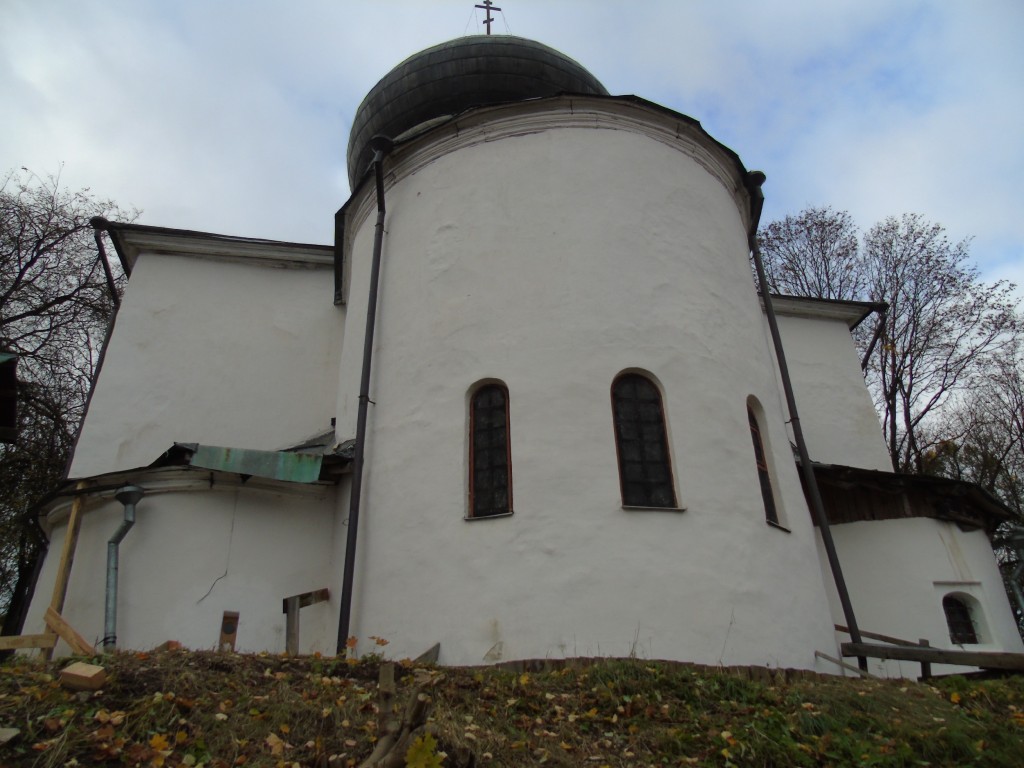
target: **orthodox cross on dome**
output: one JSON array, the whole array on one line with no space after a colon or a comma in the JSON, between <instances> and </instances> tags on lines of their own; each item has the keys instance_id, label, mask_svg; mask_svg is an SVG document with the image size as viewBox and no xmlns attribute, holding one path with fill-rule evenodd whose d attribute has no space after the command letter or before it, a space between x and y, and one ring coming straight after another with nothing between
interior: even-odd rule
<instances>
[{"instance_id":1,"label":"orthodox cross on dome","mask_svg":"<svg viewBox=\"0 0 1024 768\"><path fill-rule=\"evenodd\" d=\"M484 22L483 22L486 27L486 34L491 36L491 24L494 20L491 16L492 9L499 12L503 9L499 7L492 7L493 5L492 0L483 0L482 4L475 5L475 8L485 9L486 15Z\"/></svg>"}]
</instances>

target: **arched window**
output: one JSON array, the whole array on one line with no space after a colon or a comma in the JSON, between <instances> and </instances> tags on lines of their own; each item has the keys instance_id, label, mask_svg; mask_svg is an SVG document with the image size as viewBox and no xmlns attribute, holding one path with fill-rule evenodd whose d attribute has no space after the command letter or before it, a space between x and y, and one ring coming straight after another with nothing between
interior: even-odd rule
<instances>
[{"instance_id":1,"label":"arched window","mask_svg":"<svg viewBox=\"0 0 1024 768\"><path fill-rule=\"evenodd\" d=\"M661 394L657 386L645 376L627 372L617 377L612 384L612 408L623 506L676 508L676 504Z\"/></svg>"},{"instance_id":2,"label":"arched window","mask_svg":"<svg viewBox=\"0 0 1024 768\"><path fill-rule=\"evenodd\" d=\"M500 384L487 384L475 390L470 401L469 456L469 517L487 517L512 513L512 484L508 396L507 388Z\"/></svg>"},{"instance_id":3,"label":"arched window","mask_svg":"<svg viewBox=\"0 0 1024 768\"><path fill-rule=\"evenodd\" d=\"M978 637L970 606L967 600L962 597L950 594L945 596L942 602L949 631L951 643L962 645L969 644L978 644Z\"/></svg>"},{"instance_id":4,"label":"arched window","mask_svg":"<svg viewBox=\"0 0 1024 768\"><path fill-rule=\"evenodd\" d=\"M753 409L748 401L747 409L749 426L755 457L755 462L758 475L766 519L770 523L779 525L779 519L762 437L758 421Z\"/></svg>"}]
</instances>

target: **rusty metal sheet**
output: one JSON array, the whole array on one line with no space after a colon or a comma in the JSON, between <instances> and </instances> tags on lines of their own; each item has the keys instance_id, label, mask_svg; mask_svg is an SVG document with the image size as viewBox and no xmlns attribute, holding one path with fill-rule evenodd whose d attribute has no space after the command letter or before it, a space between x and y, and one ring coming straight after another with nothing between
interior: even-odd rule
<instances>
[{"instance_id":1,"label":"rusty metal sheet","mask_svg":"<svg viewBox=\"0 0 1024 768\"><path fill-rule=\"evenodd\" d=\"M299 483L313 483L319 480L323 456L318 454L254 450L202 445L197 445L190 462L190 466Z\"/></svg>"}]
</instances>

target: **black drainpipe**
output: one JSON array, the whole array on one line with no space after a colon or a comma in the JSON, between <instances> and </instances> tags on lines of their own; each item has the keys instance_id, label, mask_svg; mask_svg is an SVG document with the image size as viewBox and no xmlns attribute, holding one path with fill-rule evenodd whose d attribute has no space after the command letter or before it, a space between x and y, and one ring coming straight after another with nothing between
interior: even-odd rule
<instances>
[{"instance_id":1,"label":"black drainpipe","mask_svg":"<svg viewBox=\"0 0 1024 768\"><path fill-rule=\"evenodd\" d=\"M877 343L884 332L887 320L888 305L884 305L884 308L879 311L879 316L874 333L867 349L861 361L861 370L865 371L871 356Z\"/></svg>"},{"instance_id":2,"label":"black drainpipe","mask_svg":"<svg viewBox=\"0 0 1024 768\"><path fill-rule=\"evenodd\" d=\"M370 146L374 151L373 165L376 185L377 212L364 341L363 356L351 485L348 525L336 653L340 655L344 652L349 635L356 549L366 435L372 353L385 216L385 204L383 176L383 158L393 149L393 142L387 137L378 135L371 139Z\"/></svg>"},{"instance_id":3,"label":"black drainpipe","mask_svg":"<svg viewBox=\"0 0 1024 768\"><path fill-rule=\"evenodd\" d=\"M751 227L748 238L758 279L759 288L764 304L790 417L790 421L800 460L800 468L810 499L812 511L818 524L851 639L855 643L861 643L861 636L833 540L820 492L807 449L798 414L797 407L770 291L767 282L756 234L757 224L764 198L761 189L766 177L761 171L748 172L748 188L753 198ZM867 671L867 657L858 656L858 665L860 669Z\"/></svg>"},{"instance_id":4,"label":"black drainpipe","mask_svg":"<svg viewBox=\"0 0 1024 768\"><path fill-rule=\"evenodd\" d=\"M94 236L108 287L115 310L120 308L120 298L117 291L114 279L109 263L103 241L103 231L109 226L109 222L102 217L93 217L90 222L94 229Z\"/></svg>"}]
</instances>

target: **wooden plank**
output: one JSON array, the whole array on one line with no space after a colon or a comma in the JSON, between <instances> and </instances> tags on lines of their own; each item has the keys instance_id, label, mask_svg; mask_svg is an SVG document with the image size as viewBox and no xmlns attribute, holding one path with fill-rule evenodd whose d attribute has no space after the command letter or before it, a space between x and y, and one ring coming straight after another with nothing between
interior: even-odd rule
<instances>
[{"instance_id":1,"label":"wooden plank","mask_svg":"<svg viewBox=\"0 0 1024 768\"><path fill-rule=\"evenodd\" d=\"M57 635L53 633L49 634L42 634L11 636L0 637L0 650L8 650L38 648L53 648L57 641Z\"/></svg>"},{"instance_id":2,"label":"wooden plank","mask_svg":"<svg viewBox=\"0 0 1024 768\"><path fill-rule=\"evenodd\" d=\"M415 660L416 663L435 664L438 662L440 650L440 642L436 643L427 650L418 656Z\"/></svg>"},{"instance_id":3,"label":"wooden plank","mask_svg":"<svg viewBox=\"0 0 1024 768\"><path fill-rule=\"evenodd\" d=\"M70 689L78 691L97 690L103 687L106 680L106 670L101 666L89 664L82 662L75 662L62 670L59 677L61 685Z\"/></svg>"},{"instance_id":4,"label":"wooden plank","mask_svg":"<svg viewBox=\"0 0 1024 768\"><path fill-rule=\"evenodd\" d=\"M76 548L82 521L82 511L84 504L84 494L78 494L73 501L58 567L56 580L52 597L50 607L58 617L63 610ZM54 648L51 646L43 651L43 657L48 660L52 658ZM87 487L88 483L80 480L75 489L81 491ZM47 622L46 634L60 634L53 631Z\"/></svg>"},{"instance_id":5,"label":"wooden plank","mask_svg":"<svg viewBox=\"0 0 1024 768\"><path fill-rule=\"evenodd\" d=\"M910 641L881 634L860 630L861 637L872 639L901 646L908 646L915 647L919 644ZM851 633L845 625L834 625L835 630L847 634Z\"/></svg>"},{"instance_id":6,"label":"wooden plank","mask_svg":"<svg viewBox=\"0 0 1024 768\"><path fill-rule=\"evenodd\" d=\"M1024 653L985 652L960 650L948 650L916 646L890 646L865 643L843 643L841 647L843 656L866 656L876 658L968 666L974 666L986 669L995 669L1024 671Z\"/></svg>"},{"instance_id":7,"label":"wooden plank","mask_svg":"<svg viewBox=\"0 0 1024 768\"><path fill-rule=\"evenodd\" d=\"M862 670L858 667L847 663L841 660L816 650L815 656L830 662L844 669L858 674L863 677L878 679L875 675L865 670Z\"/></svg>"},{"instance_id":8,"label":"wooden plank","mask_svg":"<svg viewBox=\"0 0 1024 768\"><path fill-rule=\"evenodd\" d=\"M305 607L329 600L330 595L327 587L316 590L291 596L283 599L282 606L282 612L288 614L290 601L296 601L299 608Z\"/></svg>"},{"instance_id":9,"label":"wooden plank","mask_svg":"<svg viewBox=\"0 0 1024 768\"><path fill-rule=\"evenodd\" d=\"M77 654L91 656L96 655L96 649L87 641L61 616L51 607L47 609L44 618L46 625L50 628L71 647L73 652ZM52 656L52 647L50 651Z\"/></svg>"}]
</instances>

